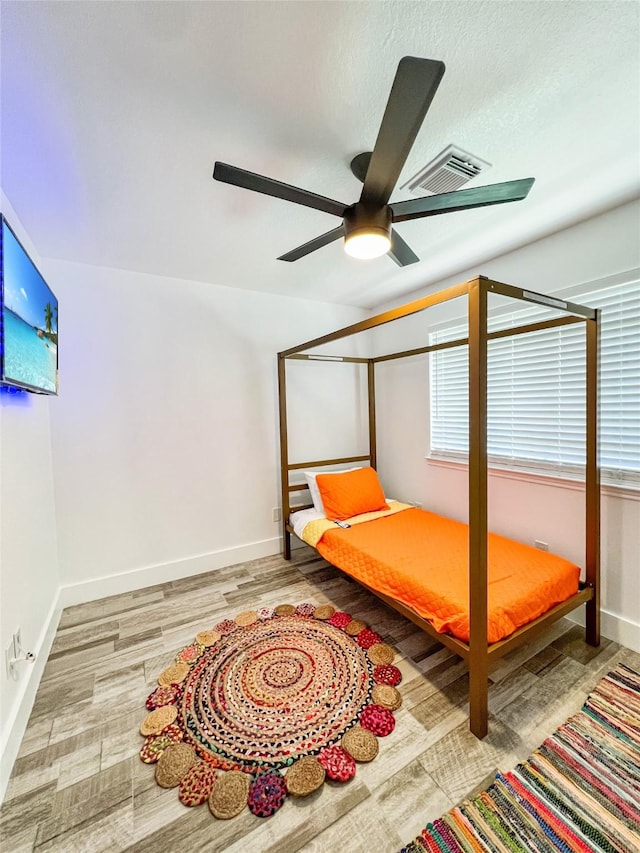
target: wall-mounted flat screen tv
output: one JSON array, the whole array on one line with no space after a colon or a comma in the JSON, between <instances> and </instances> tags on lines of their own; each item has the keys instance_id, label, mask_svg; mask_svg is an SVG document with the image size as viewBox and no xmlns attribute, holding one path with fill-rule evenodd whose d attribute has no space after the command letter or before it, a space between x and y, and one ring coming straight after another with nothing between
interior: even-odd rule
<instances>
[{"instance_id":1,"label":"wall-mounted flat screen tv","mask_svg":"<svg viewBox=\"0 0 640 853\"><path fill-rule=\"evenodd\" d=\"M3 216L0 215L1 222L0 241L0 352L1 384L44 394L58 394L58 301Z\"/></svg>"}]
</instances>

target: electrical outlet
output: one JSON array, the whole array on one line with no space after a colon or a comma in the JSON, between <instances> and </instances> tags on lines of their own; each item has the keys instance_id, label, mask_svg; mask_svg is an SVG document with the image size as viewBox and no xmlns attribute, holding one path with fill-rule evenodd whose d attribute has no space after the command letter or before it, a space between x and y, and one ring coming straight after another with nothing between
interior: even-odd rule
<instances>
[{"instance_id":1,"label":"electrical outlet","mask_svg":"<svg viewBox=\"0 0 640 853\"><path fill-rule=\"evenodd\" d=\"M534 546L538 549L543 551L547 551L549 550L549 546L546 542L539 540L535 540L534 542Z\"/></svg>"},{"instance_id":2,"label":"electrical outlet","mask_svg":"<svg viewBox=\"0 0 640 853\"><path fill-rule=\"evenodd\" d=\"M281 519L281 511L280 507L274 507L272 511L272 518L273 522L279 522Z\"/></svg>"}]
</instances>

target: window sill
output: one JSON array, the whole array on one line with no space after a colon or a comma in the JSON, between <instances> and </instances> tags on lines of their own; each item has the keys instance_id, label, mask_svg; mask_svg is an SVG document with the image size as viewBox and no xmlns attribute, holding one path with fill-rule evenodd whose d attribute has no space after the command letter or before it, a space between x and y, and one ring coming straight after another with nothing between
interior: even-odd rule
<instances>
[{"instance_id":1,"label":"window sill","mask_svg":"<svg viewBox=\"0 0 640 853\"><path fill-rule=\"evenodd\" d=\"M516 470L499 467L494 464L490 464L487 469L491 477L521 481L558 488L584 492L585 484L583 480L574 479L568 476L551 475L527 470ZM627 485L621 485L610 483L602 483L600 490L602 495L619 498L640 501L640 490ZM428 465L456 470L468 470L468 463L462 460L428 456L426 460Z\"/></svg>"}]
</instances>

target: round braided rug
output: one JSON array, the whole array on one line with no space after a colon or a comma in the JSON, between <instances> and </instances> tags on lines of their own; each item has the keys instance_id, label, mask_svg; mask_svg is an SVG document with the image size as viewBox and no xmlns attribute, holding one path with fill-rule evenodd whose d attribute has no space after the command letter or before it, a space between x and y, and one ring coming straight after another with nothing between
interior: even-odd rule
<instances>
[{"instance_id":1,"label":"round braided rug","mask_svg":"<svg viewBox=\"0 0 640 853\"><path fill-rule=\"evenodd\" d=\"M318 760L324 768L329 779L340 782L347 782L355 775L356 771L355 759L339 745L333 745L327 747L319 753Z\"/></svg>"},{"instance_id":2,"label":"round braided rug","mask_svg":"<svg viewBox=\"0 0 640 853\"><path fill-rule=\"evenodd\" d=\"M208 801L211 813L218 819L230 819L241 813L247 805L247 800L251 779L247 774L237 771L230 771L219 776L216 780Z\"/></svg>"},{"instance_id":3,"label":"round braided rug","mask_svg":"<svg viewBox=\"0 0 640 853\"><path fill-rule=\"evenodd\" d=\"M372 694L373 703L379 705L392 711L397 710L402 704L402 698L400 693L395 687L384 684L377 684L373 687Z\"/></svg>"},{"instance_id":4,"label":"round braided rug","mask_svg":"<svg viewBox=\"0 0 640 853\"><path fill-rule=\"evenodd\" d=\"M392 712L387 708L375 704L371 704L364 709L361 716L360 723L363 728L367 729L377 736L382 737L386 736L392 732L395 726L395 720Z\"/></svg>"},{"instance_id":5,"label":"round braided rug","mask_svg":"<svg viewBox=\"0 0 640 853\"><path fill-rule=\"evenodd\" d=\"M381 664L374 667L373 677L378 683L395 687L402 681L402 675L399 669L395 666L391 664Z\"/></svg>"},{"instance_id":6,"label":"round braided rug","mask_svg":"<svg viewBox=\"0 0 640 853\"><path fill-rule=\"evenodd\" d=\"M248 805L251 812L258 817L269 817L282 806L287 794L285 779L278 773L270 772L260 776L250 785L248 797Z\"/></svg>"},{"instance_id":7,"label":"round braided rug","mask_svg":"<svg viewBox=\"0 0 640 853\"><path fill-rule=\"evenodd\" d=\"M376 665L383 664L390 664L394 661L395 654L394 650L389 645L382 643L375 643L368 648L368 655L370 660Z\"/></svg>"},{"instance_id":8,"label":"round braided rug","mask_svg":"<svg viewBox=\"0 0 640 853\"><path fill-rule=\"evenodd\" d=\"M200 644L204 646L209 646L213 645L220 640L221 636L219 633L213 630L204 630L199 632L196 636L195 641Z\"/></svg>"},{"instance_id":9,"label":"round braided rug","mask_svg":"<svg viewBox=\"0 0 640 853\"><path fill-rule=\"evenodd\" d=\"M164 705L151 711L144 719L140 727L141 734L145 736L159 734L168 726L174 722L177 717L177 708L173 705Z\"/></svg>"},{"instance_id":10,"label":"round braided rug","mask_svg":"<svg viewBox=\"0 0 640 853\"><path fill-rule=\"evenodd\" d=\"M348 614L305 602L297 606L288 604L248 611L218 623L211 632L200 632L195 642L178 651L177 662L162 673L165 684L147 699L155 707L143 722L144 733L156 735L158 741L148 741L140 756L148 764L158 761L160 779L180 786L179 797L184 804L197 805L207 800L212 814L222 819L239 814L247 803L255 815L268 816L278 809L287 795L302 797L322 786L325 776L336 781L347 781L355 774L355 759L368 762L378 751L377 736L384 736L393 729L391 711L376 705L372 690L386 680L362 641L380 637ZM183 745L161 760L172 741L161 737L168 726L183 733ZM179 756L186 765L188 753L184 747L192 749L197 760L176 780L180 768L165 774ZM344 630L353 621L353 635ZM216 780L216 771L226 771ZM353 729L355 734L342 740Z\"/></svg>"},{"instance_id":11,"label":"round braided rug","mask_svg":"<svg viewBox=\"0 0 640 853\"><path fill-rule=\"evenodd\" d=\"M357 635L367 627L363 621L359 620L353 619L346 625L344 629L347 634L353 637L357 636Z\"/></svg>"},{"instance_id":12,"label":"round braided rug","mask_svg":"<svg viewBox=\"0 0 640 853\"><path fill-rule=\"evenodd\" d=\"M367 650L374 645L381 644L382 640L381 636L376 632L366 627L357 635L357 643L363 648Z\"/></svg>"},{"instance_id":13,"label":"round braided rug","mask_svg":"<svg viewBox=\"0 0 640 853\"><path fill-rule=\"evenodd\" d=\"M240 627L245 627L257 621L259 617L258 613L254 610L250 610L248 611L244 611L236 616L235 621Z\"/></svg>"},{"instance_id":14,"label":"round braided rug","mask_svg":"<svg viewBox=\"0 0 640 853\"><path fill-rule=\"evenodd\" d=\"M320 787L325 780L326 772L324 768L317 758L311 755L307 755L300 758L286 771L286 783L288 792L293 796L299 797L303 797L307 796Z\"/></svg>"},{"instance_id":15,"label":"round braided rug","mask_svg":"<svg viewBox=\"0 0 640 853\"><path fill-rule=\"evenodd\" d=\"M139 754L142 761L149 764L157 762L161 754L170 744L182 742L183 734L179 727L170 724L160 735L153 735L147 736Z\"/></svg>"},{"instance_id":16,"label":"round braided rug","mask_svg":"<svg viewBox=\"0 0 640 853\"><path fill-rule=\"evenodd\" d=\"M186 806L198 806L205 802L209 797L213 789L217 774L214 768L202 761L197 761L190 768L182 778L179 784L179 790L178 795L181 802Z\"/></svg>"},{"instance_id":17,"label":"round braided rug","mask_svg":"<svg viewBox=\"0 0 640 853\"><path fill-rule=\"evenodd\" d=\"M316 607L313 613L314 617L320 620L328 620L335 612L335 608L330 605L321 605Z\"/></svg>"},{"instance_id":18,"label":"round braided rug","mask_svg":"<svg viewBox=\"0 0 640 853\"><path fill-rule=\"evenodd\" d=\"M197 760L195 750L190 746L184 743L175 743L166 747L161 754L156 765L155 778L158 785L167 788L176 787L184 777Z\"/></svg>"},{"instance_id":19,"label":"round braided rug","mask_svg":"<svg viewBox=\"0 0 640 853\"><path fill-rule=\"evenodd\" d=\"M174 663L165 669L160 675L157 680L160 686L168 686L172 684L179 684L183 682L189 672L190 668L187 663L179 662L181 663Z\"/></svg>"},{"instance_id":20,"label":"round braided rug","mask_svg":"<svg viewBox=\"0 0 640 853\"><path fill-rule=\"evenodd\" d=\"M342 739L341 744L344 750L358 762L368 762L374 759L378 753L379 747L377 738L373 732L358 725L346 732Z\"/></svg>"},{"instance_id":21,"label":"round braided rug","mask_svg":"<svg viewBox=\"0 0 640 853\"><path fill-rule=\"evenodd\" d=\"M185 663L191 667L198 659L204 649L204 645L196 642L195 642L180 650L180 651L176 656L176 664Z\"/></svg>"},{"instance_id":22,"label":"round braided rug","mask_svg":"<svg viewBox=\"0 0 640 853\"><path fill-rule=\"evenodd\" d=\"M155 710L156 708L174 703L179 693L179 687L175 684L171 684L167 686L160 686L153 691L146 700L146 706L149 711Z\"/></svg>"}]
</instances>

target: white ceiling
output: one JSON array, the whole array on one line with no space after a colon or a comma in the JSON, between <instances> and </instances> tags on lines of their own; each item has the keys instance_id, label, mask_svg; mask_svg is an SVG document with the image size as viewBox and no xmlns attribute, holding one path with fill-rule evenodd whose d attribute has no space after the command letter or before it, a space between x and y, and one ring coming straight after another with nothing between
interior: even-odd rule
<instances>
[{"instance_id":1,"label":"white ceiling","mask_svg":"<svg viewBox=\"0 0 640 853\"><path fill-rule=\"evenodd\" d=\"M473 0L358 2L55 2L2 0L2 186L41 255L293 296L370 307L467 268L506 251L635 197L640 191L640 110L639 5L635 2ZM397 229L423 261L402 270L386 257L364 263L345 256L340 240L290 265L275 258L340 223L333 216L212 181L213 162L218 159L351 204L361 190L348 165L354 155L373 146L399 59L406 54L445 61L446 73L398 182L399 186L452 141L494 164L468 187L532 176L537 180L526 201L398 224ZM410 196L396 190L392 202Z\"/></svg>"}]
</instances>

